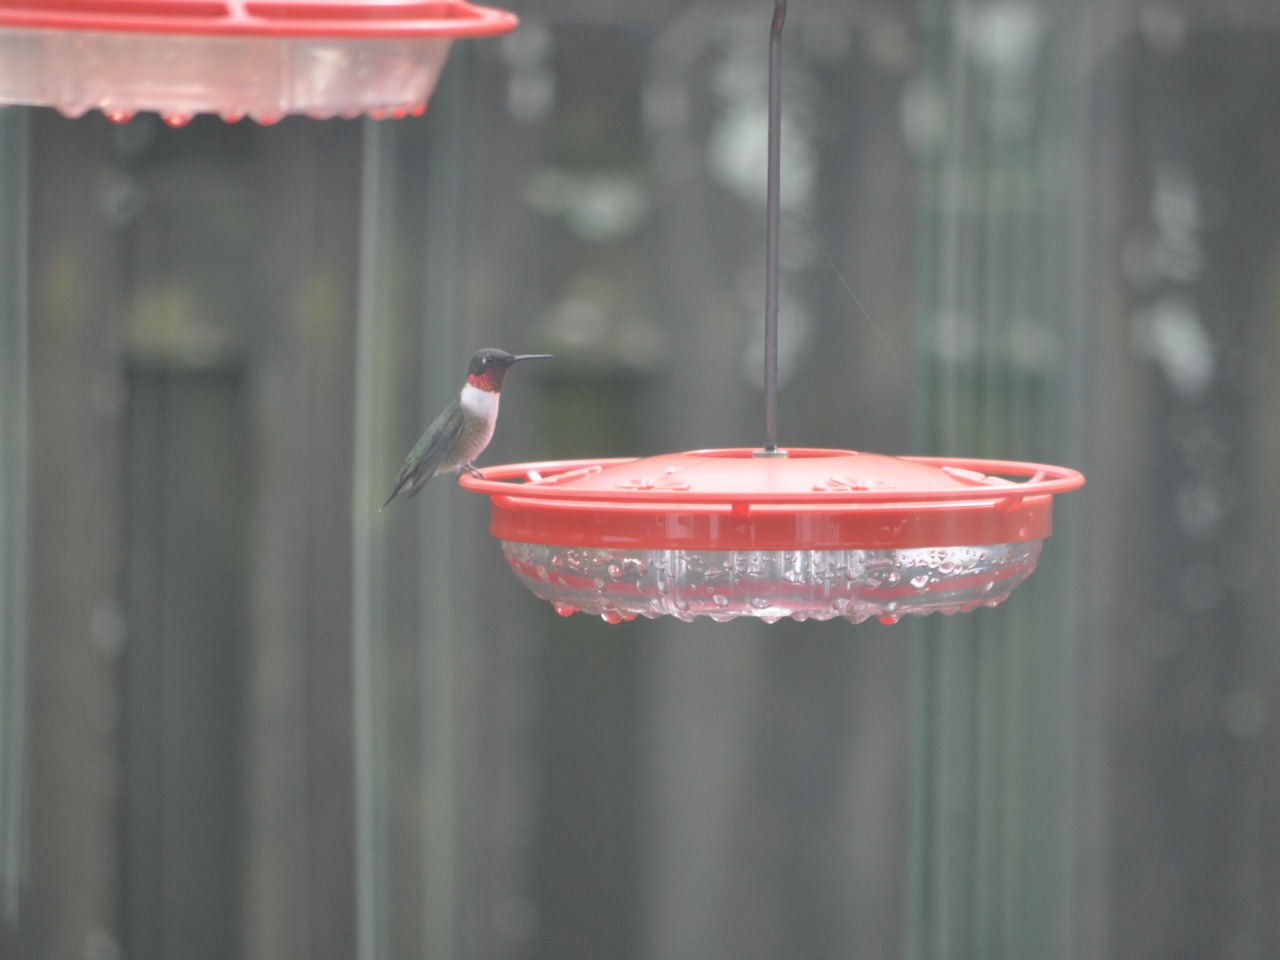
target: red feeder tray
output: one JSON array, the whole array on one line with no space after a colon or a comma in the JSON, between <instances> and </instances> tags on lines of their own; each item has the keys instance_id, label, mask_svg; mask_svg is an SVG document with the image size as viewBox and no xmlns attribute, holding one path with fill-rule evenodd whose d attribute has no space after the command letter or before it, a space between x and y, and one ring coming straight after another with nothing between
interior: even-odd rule
<instances>
[{"instance_id":1,"label":"red feeder tray","mask_svg":"<svg viewBox=\"0 0 1280 960\"><path fill-rule=\"evenodd\" d=\"M518 21L511 13L455 0L145 0L0 0L0 102L53 106L71 117L96 108L121 123L141 111L158 111L170 125L181 126L198 113L214 113L233 121L247 116L268 124L286 115L399 117L423 113L454 38L489 36L513 31Z\"/></svg>"},{"instance_id":2,"label":"red feeder tray","mask_svg":"<svg viewBox=\"0 0 1280 960\"><path fill-rule=\"evenodd\" d=\"M1067 468L1007 461L895 457L841 450L789 449L785 456L765 457L750 449L692 451L634 460L572 461L501 466L459 480L465 488L492 497L491 532L500 539L509 565L523 583L564 615L583 610L611 622L670 614L686 621L704 615L723 621L737 617L865 620L873 616L890 623L907 614L952 613L999 604L1034 570L1044 538L1051 532L1052 495L1079 488L1084 476Z\"/></svg>"}]
</instances>

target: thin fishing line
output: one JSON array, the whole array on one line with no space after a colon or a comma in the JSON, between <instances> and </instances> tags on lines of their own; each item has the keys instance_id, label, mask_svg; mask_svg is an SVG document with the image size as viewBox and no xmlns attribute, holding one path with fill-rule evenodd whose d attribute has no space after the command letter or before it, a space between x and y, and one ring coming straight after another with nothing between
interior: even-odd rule
<instances>
[{"instance_id":1,"label":"thin fishing line","mask_svg":"<svg viewBox=\"0 0 1280 960\"><path fill-rule=\"evenodd\" d=\"M885 346L894 362L910 384L916 396L930 415L946 441L954 445L954 439L950 430L916 378L901 358L881 328L874 320L836 265L831 255L805 212L800 210L800 214L810 234L833 272L867 323Z\"/></svg>"}]
</instances>

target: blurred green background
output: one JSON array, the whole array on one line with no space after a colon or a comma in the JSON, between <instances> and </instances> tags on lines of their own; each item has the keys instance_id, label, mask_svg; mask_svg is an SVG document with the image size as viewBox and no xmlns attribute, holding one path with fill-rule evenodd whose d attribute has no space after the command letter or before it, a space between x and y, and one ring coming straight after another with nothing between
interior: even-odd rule
<instances>
[{"instance_id":1,"label":"blurred green background","mask_svg":"<svg viewBox=\"0 0 1280 960\"><path fill-rule=\"evenodd\" d=\"M1061 501L1038 573L1000 609L896 624L564 620L516 584L487 530L487 503L445 481L378 514L405 452L462 382L467 356L481 345L558 357L512 374L497 435L480 463L623 456L761 441L766 44L771 5L684 0L637 4L545 0L515 5L523 25L508 38L459 43L422 119L228 124L204 116L178 131L145 114L124 125L23 107L0 110L0 957L102 960L360 958L1079 958L1259 960L1280 955L1280 609L1264 574L1280 565L1280 342L1280 100L1280 10L1247 0L944 0L792 3L785 32L780 443L1052 462L1083 469L1089 485Z\"/></svg>"}]
</instances>

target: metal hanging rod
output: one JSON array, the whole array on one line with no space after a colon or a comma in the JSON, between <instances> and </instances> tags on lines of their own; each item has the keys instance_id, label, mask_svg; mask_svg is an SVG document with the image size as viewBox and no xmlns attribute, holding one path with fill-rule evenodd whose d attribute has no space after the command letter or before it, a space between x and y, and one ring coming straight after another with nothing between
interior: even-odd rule
<instances>
[{"instance_id":1,"label":"metal hanging rod","mask_svg":"<svg viewBox=\"0 0 1280 960\"><path fill-rule=\"evenodd\" d=\"M764 368L765 418L764 446L759 456L786 456L777 446L778 331L779 286L779 251L780 193L779 182L781 125L781 37L787 9L787 0L776 0L770 31L769 56L768 124L766 204L766 270Z\"/></svg>"}]
</instances>

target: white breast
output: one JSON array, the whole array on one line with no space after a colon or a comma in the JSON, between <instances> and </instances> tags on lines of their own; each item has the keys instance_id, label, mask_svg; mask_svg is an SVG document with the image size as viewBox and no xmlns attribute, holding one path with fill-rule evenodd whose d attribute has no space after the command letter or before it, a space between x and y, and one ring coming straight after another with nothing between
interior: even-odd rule
<instances>
[{"instance_id":1,"label":"white breast","mask_svg":"<svg viewBox=\"0 0 1280 960\"><path fill-rule=\"evenodd\" d=\"M468 383L461 389L460 404L468 411L487 420L491 420L496 417L499 404L499 394L479 389Z\"/></svg>"},{"instance_id":2,"label":"white breast","mask_svg":"<svg viewBox=\"0 0 1280 960\"><path fill-rule=\"evenodd\" d=\"M493 435L499 404L499 394L482 390L467 384L461 390L460 403L470 416L467 426L460 437L454 451L458 463L469 463L486 448Z\"/></svg>"}]
</instances>

